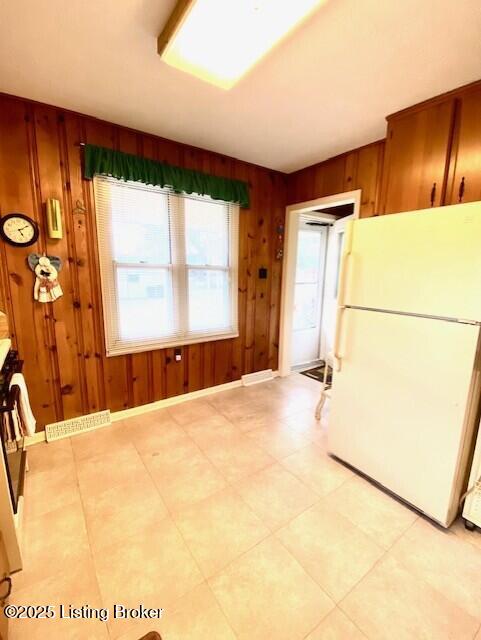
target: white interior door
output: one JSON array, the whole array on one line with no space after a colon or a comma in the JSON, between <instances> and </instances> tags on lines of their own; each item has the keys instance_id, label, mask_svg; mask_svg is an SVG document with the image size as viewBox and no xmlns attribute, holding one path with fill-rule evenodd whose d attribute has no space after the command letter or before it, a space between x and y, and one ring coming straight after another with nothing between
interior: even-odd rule
<instances>
[{"instance_id":1,"label":"white interior door","mask_svg":"<svg viewBox=\"0 0 481 640\"><path fill-rule=\"evenodd\" d=\"M342 314L340 340L341 370L334 373L328 432L329 451L369 476L445 526L450 524L457 512L462 476L473 428L479 389L479 361L476 357L479 326L424 318L348 308Z\"/></svg>"},{"instance_id":2,"label":"white interior door","mask_svg":"<svg viewBox=\"0 0 481 640\"><path fill-rule=\"evenodd\" d=\"M335 335L338 289L341 261L341 257L343 249L345 232L347 223L355 217L347 216L336 221L329 229L326 264L326 269L323 302L323 313L321 330L320 353L321 360L325 358L333 349Z\"/></svg>"},{"instance_id":3,"label":"white interior door","mask_svg":"<svg viewBox=\"0 0 481 640\"><path fill-rule=\"evenodd\" d=\"M303 364L319 360L320 343L322 308L327 238L327 226L314 226L310 227L301 223L298 233L297 261L295 278L294 297L293 327L291 345L291 365Z\"/></svg>"}]
</instances>

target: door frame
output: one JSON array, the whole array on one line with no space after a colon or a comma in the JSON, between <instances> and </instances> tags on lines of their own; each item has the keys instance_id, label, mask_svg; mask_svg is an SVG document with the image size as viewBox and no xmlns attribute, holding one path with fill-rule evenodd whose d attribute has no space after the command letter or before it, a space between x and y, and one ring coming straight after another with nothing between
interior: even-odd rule
<instances>
[{"instance_id":1,"label":"door frame","mask_svg":"<svg viewBox=\"0 0 481 640\"><path fill-rule=\"evenodd\" d=\"M282 378L291 374L291 362L290 355L293 319L293 311L295 280L295 272L297 260L298 228L300 216L304 214L323 220L333 220L329 213L316 211L319 209L337 205L350 204L354 205L353 215L355 219L360 218L361 190L359 189L286 206L285 236L281 292L280 331L279 336L279 374Z\"/></svg>"},{"instance_id":2,"label":"door frame","mask_svg":"<svg viewBox=\"0 0 481 640\"><path fill-rule=\"evenodd\" d=\"M320 359L322 327L322 316L324 303L327 257L329 237L329 232L327 228L323 227L315 229L306 225L307 221L319 220L309 214L302 214L299 219L297 232L298 234L298 244L300 232L306 231L307 233L318 234L321 240L318 265L319 271L317 294L318 331L318 347L316 351L316 357L311 360L291 365L294 366L302 366L311 362L315 363ZM294 273L294 300L295 298L295 292L297 285L297 263ZM295 333L294 329L291 336L291 349L295 338ZM312 331L313 328L300 330L303 331Z\"/></svg>"}]
</instances>

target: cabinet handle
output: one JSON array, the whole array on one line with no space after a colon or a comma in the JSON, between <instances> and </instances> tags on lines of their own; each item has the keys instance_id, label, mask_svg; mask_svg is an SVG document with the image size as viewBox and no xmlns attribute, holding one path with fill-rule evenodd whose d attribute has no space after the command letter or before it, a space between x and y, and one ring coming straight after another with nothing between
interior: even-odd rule
<instances>
[{"instance_id":1,"label":"cabinet handle","mask_svg":"<svg viewBox=\"0 0 481 640\"><path fill-rule=\"evenodd\" d=\"M462 177L459 188L458 195L458 201L461 203L464 196L465 188L465 177Z\"/></svg>"},{"instance_id":2,"label":"cabinet handle","mask_svg":"<svg viewBox=\"0 0 481 640\"><path fill-rule=\"evenodd\" d=\"M436 182L434 182L431 191L430 200L431 206L435 206L434 205L436 194Z\"/></svg>"}]
</instances>

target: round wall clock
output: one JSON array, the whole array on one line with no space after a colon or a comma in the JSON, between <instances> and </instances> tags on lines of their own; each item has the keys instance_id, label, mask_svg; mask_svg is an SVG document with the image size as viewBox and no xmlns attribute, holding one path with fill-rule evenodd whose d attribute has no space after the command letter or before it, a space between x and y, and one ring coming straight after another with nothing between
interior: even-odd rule
<instances>
[{"instance_id":1,"label":"round wall clock","mask_svg":"<svg viewBox=\"0 0 481 640\"><path fill-rule=\"evenodd\" d=\"M19 247L32 245L37 241L39 234L39 228L36 222L24 214L20 213L12 213L0 218L0 235L5 241L14 246Z\"/></svg>"}]
</instances>

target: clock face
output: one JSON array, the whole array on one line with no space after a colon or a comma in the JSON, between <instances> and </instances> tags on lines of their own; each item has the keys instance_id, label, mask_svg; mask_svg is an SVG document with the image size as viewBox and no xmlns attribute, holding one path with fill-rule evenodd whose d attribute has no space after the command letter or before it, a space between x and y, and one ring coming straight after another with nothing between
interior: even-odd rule
<instances>
[{"instance_id":1,"label":"clock face","mask_svg":"<svg viewBox=\"0 0 481 640\"><path fill-rule=\"evenodd\" d=\"M37 224L32 220L23 214L17 213L12 213L0 219L0 232L4 240L15 246L28 246L36 242L39 234Z\"/></svg>"}]
</instances>

